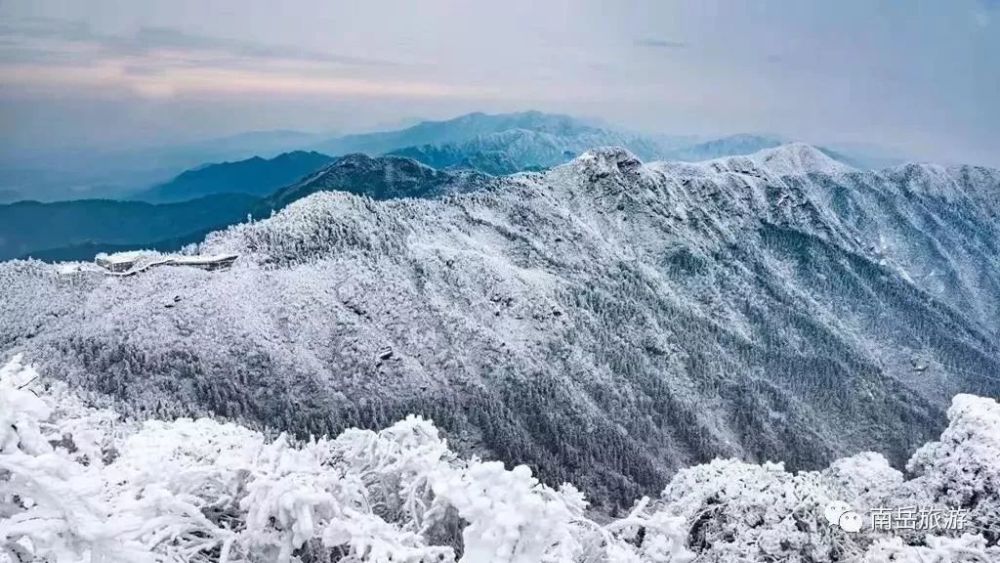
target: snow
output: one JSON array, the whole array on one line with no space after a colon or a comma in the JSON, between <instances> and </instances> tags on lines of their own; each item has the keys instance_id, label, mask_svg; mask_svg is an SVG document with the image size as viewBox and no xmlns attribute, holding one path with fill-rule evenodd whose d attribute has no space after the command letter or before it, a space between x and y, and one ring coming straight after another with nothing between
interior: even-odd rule
<instances>
[{"instance_id":1,"label":"snow","mask_svg":"<svg viewBox=\"0 0 1000 563\"><path fill-rule=\"evenodd\" d=\"M535 563L542 561L687 561L690 553L679 544L682 531L676 519L650 518L639 509L625 522L602 526L587 519L583 497L569 485L554 490L540 484L523 465L508 471L499 462L463 461L451 453L431 422L412 416L379 432L348 430L335 439L323 438L294 443L283 434L273 441L237 425L207 420L148 421L116 440L120 428L80 427L81 418L109 420L113 413L85 408L63 387L46 389L33 370L16 358L1 372L0 401L5 422L0 463L0 561L44 560L59 561L302 561L305 554L348 561L454 561L460 547L462 562ZM81 456L73 451L84 430L98 433L104 455ZM633 526L647 526L650 540L645 547L634 545L624 537ZM72 404L75 408L55 418L55 403Z\"/></svg>"},{"instance_id":2,"label":"snow","mask_svg":"<svg viewBox=\"0 0 1000 563\"><path fill-rule=\"evenodd\" d=\"M93 272L100 272L104 270L91 263L83 262L63 262L52 265L53 267L58 274L67 276L84 273Z\"/></svg>"},{"instance_id":3,"label":"snow","mask_svg":"<svg viewBox=\"0 0 1000 563\"><path fill-rule=\"evenodd\" d=\"M816 147L802 143L790 143L744 155L730 156L695 162L661 162L651 163L652 167L669 173L687 176L702 176L709 177L723 173L741 174L760 177L769 176L777 179L786 176L801 176L811 174L820 174L832 177L837 177L852 173L860 173L856 169L832 158Z\"/></svg>"},{"instance_id":4,"label":"snow","mask_svg":"<svg viewBox=\"0 0 1000 563\"><path fill-rule=\"evenodd\" d=\"M95 262L109 271L111 275L126 276L138 274L159 266L190 266L208 268L225 266L232 263L238 256L234 254L211 254L195 255L165 254L153 251L128 251L112 254L100 253L95 258ZM70 273L74 271L61 268L59 273Z\"/></svg>"},{"instance_id":5,"label":"snow","mask_svg":"<svg viewBox=\"0 0 1000 563\"><path fill-rule=\"evenodd\" d=\"M155 251L141 250L136 250L134 251L123 251L110 254L106 253L99 253L95 256L95 260L104 261L114 264L132 263L144 258L157 255Z\"/></svg>"},{"instance_id":6,"label":"snow","mask_svg":"<svg viewBox=\"0 0 1000 563\"><path fill-rule=\"evenodd\" d=\"M232 254L209 254L207 255L195 255L187 256L183 255L175 256L171 256L169 260L171 264L180 265L205 265L221 263L227 261L236 259L238 255Z\"/></svg>"},{"instance_id":7,"label":"snow","mask_svg":"<svg viewBox=\"0 0 1000 563\"><path fill-rule=\"evenodd\" d=\"M748 157L762 166L780 175L799 175L809 173L823 173L831 176L855 171L855 169L828 156L818 149L810 145L802 143L792 143L771 149L767 149L753 154Z\"/></svg>"},{"instance_id":8,"label":"snow","mask_svg":"<svg viewBox=\"0 0 1000 563\"><path fill-rule=\"evenodd\" d=\"M790 473L780 463L757 465L722 459L681 470L657 499L640 498L623 517L597 522L588 515L585 496L569 483L553 489L539 482L527 467L456 456L431 421L411 416L377 432L348 429L335 438L292 439L283 433L274 439L236 424L208 419L125 421L112 410L90 407L62 383L46 379L17 356L0 369L0 561L107 562L300 562L322 560L351 562L572 563L671 563L781 560L794 562L987 561L1000 557L996 531L1000 529L997 446L1000 441L1000 404L991 399L962 395L955 397L941 441L922 448L909 463L918 475L906 482L875 453L836 462L827 471ZM962 507L975 513L974 528L914 536L867 528L849 534L832 526L823 515L831 501L862 509L888 502L908 503L929 498L945 507Z\"/></svg>"},{"instance_id":9,"label":"snow","mask_svg":"<svg viewBox=\"0 0 1000 563\"><path fill-rule=\"evenodd\" d=\"M791 175L748 166L719 171L699 164L699 173L685 175L656 164L643 165L628 151L611 148L547 172L498 179L490 190L440 198L376 200L328 191L297 201L273 217L212 234L195 252L241 255L231 269L208 274L193 268L159 268L132 277L58 276L50 265L23 261L0 263L0 350L23 351L58 378L123 399L122 412L167 417L218 414L299 434L336 434L346 427L382 428L411 412L434 418L460 451L531 466L539 480L552 486L571 479L601 511L624 510L634 497L659 491L679 468L714 456L785 460L794 468L820 468L847 454L875 448L897 465L939 432L950 397L958 393L999 394L1000 348L990 336L1000 329L1000 265L997 208L964 199L960 209L921 188L927 179L871 173ZM990 175L971 172L948 175L948 186L986 194Z\"/></svg>"}]
</instances>

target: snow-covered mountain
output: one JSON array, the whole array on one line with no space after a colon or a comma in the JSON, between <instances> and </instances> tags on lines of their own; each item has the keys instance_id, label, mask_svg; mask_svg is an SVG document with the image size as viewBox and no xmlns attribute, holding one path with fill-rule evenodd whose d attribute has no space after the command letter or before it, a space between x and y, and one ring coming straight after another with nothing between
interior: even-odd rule
<instances>
[{"instance_id":1,"label":"snow-covered mountain","mask_svg":"<svg viewBox=\"0 0 1000 563\"><path fill-rule=\"evenodd\" d=\"M635 134L612 126L565 115L531 111L498 114L472 113L442 121L423 121L407 128L326 138L319 134L291 131L260 131L173 145L103 151L88 147L40 151L0 152L0 204L26 198L45 201L91 198L121 198L172 201L229 191L261 195L298 178L293 174L311 159L362 153L374 156L390 153L405 155L437 168L472 168L495 175L563 164L593 146L624 146L645 160L700 160L750 153L782 143L783 139L769 135L743 134L708 140L694 135ZM861 168L881 168L901 161L878 146L843 145L827 152Z\"/></svg>"},{"instance_id":2,"label":"snow-covered mountain","mask_svg":"<svg viewBox=\"0 0 1000 563\"><path fill-rule=\"evenodd\" d=\"M182 173L168 182L159 185L137 195L135 199L158 202L167 201L183 201L220 193L242 193L260 197L269 195L278 189L295 182L332 161L332 157L314 152L295 151L281 154L269 160L258 156L239 161L205 165Z\"/></svg>"},{"instance_id":3,"label":"snow-covered mountain","mask_svg":"<svg viewBox=\"0 0 1000 563\"><path fill-rule=\"evenodd\" d=\"M777 147L788 142L788 140L776 136L749 134L737 134L703 141L675 148L666 155L669 160L694 161L702 161L730 156L751 154L759 151Z\"/></svg>"},{"instance_id":4,"label":"snow-covered mountain","mask_svg":"<svg viewBox=\"0 0 1000 563\"><path fill-rule=\"evenodd\" d=\"M657 492L677 468L719 456L786 461L790 468L818 468L839 456L873 448L899 463L944 427L944 408L957 391L995 397L1000 391L1000 252L1000 171L980 168L912 165L880 172L857 171L806 145L788 145L747 156L696 163L645 163L624 149L596 149L550 171L497 178L484 190L438 198L377 200L345 193L319 192L294 202L269 219L236 226L210 236L201 251L241 255L231 271L163 269L128 278L110 278L29 262L0 263L0 350L23 351L48 372L78 385L122 398L133 413L212 413L305 433L334 433L348 426L383 427L413 412L433 418L459 451L532 466L546 483L573 481L600 505L628 503L640 492Z\"/></svg>"},{"instance_id":5,"label":"snow-covered mountain","mask_svg":"<svg viewBox=\"0 0 1000 563\"><path fill-rule=\"evenodd\" d=\"M624 147L643 160L663 160L697 162L732 156L745 155L791 143L788 139L772 135L741 134L698 140L688 137L671 137L643 135L589 125L570 117L532 112L521 114L503 114L495 116L475 114L436 124L435 135L426 135L432 142L390 150L387 154L412 158L429 166L441 169L471 169L495 175L502 175L544 169L566 163L593 147L612 146ZM890 162L885 159L870 158L866 152L859 150L834 150L824 147L817 148L828 157L857 168L873 169ZM388 138L397 143L409 136L397 135ZM486 131L470 137L463 136L475 131ZM448 138L457 138L457 141L442 141ZM360 150L366 150L363 142Z\"/></svg>"},{"instance_id":6,"label":"snow-covered mountain","mask_svg":"<svg viewBox=\"0 0 1000 563\"><path fill-rule=\"evenodd\" d=\"M740 155L747 155L757 152L778 147L785 144L794 144L796 142L784 137L775 135L747 134L745 133L726 136L673 146L668 145L658 154L664 160L672 160L696 162ZM815 148L832 159L859 169L884 169L905 164L906 160L883 148L872 145L845 144L830 146L826 145Z\"/></svg>"},{"instance_id":7,"label":"snow-covered mountain","mask_svg":"<svg viewBox=\"0 0 1000 563\"><path fill-rule=\"evenodd\" d=\"M382 154L407 147L430 145L460 144L480 137L513 130L525 130L559 136L570 136L602 130L579 119L566 115L545 113L537 111L515 112L517 113L491 114L477 112L442 121L425 121L404 129L391 131L348 135L328 140L315 146L316 150L334 155L340 155L359 152L372 155Z\"/></svg>"},{"instance_id":8,"label":"snow-covered mountain","mask_svg":"<svg viewBox=\"0 0 1000 563\"><path fill-rule=\"evenodd\" d=\"M569 131L553 132L524 129L512 129L475 137L465 142L409 147L388 153L411 158L430 166L443 169L473 169L495 175L505 175L522 171L545 169L568 162L592 147L609 146L624 146L641 157L649 159L660 157L664 151L656 142L649 138L601 129L580 127Z\"/></svg>"},{"instance_id":9,"label":"snow-covered mountain","mask_svg":"<svg viewBox=\"0 0 1000 563\"><path fill-rule=\"evenodd\" d=\"M256 216L265 216L311 194L322 191L340 191L364 196L378 200L408 197L427 198L484 189L495 183L493 179L473 171L446 171L434 169L411 159L397 156L372 157L358 153L341 157L302 179L275 192L263 200L257 209Z\"/></svg>"},{"instance_id":10,"label":"snow-covered mountain","mask_svg":"<svg viewBox=\"0 0 1000 563\"><path fill-rule=\"evenodd\" d=\"M338 156L364 154L375 157L383 155L407 157L439 170L474 170L493 175L505 175L523 171L536 171L566 163L592 147L622 146L644 160L700 161L735 155L744 155L785 144L787 140L774 136L743 134L704 140L689 136L642 135L595 124L570 116L528 111L508 114L474 113L443 121L425 121L404 129L339 137L322 142L316 147ZM207 163L184 172L169 181L134 195L134 199L153 201L177 201L211 194L232 192L264 196L298 181L335 158L319 152L294 151L269 159L255 157L235 162ZM858 167L871 168L868 158L854 150L836 151L822 148L828 156Z\"/></svg>"}]
</instances>

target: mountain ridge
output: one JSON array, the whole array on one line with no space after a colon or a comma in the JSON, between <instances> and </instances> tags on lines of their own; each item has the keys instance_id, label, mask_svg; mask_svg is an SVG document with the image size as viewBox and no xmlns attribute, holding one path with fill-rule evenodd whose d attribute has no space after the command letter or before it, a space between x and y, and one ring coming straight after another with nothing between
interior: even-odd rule
<instances>
[{"instance_id":1,"label":"mountain ridge","mask_svg":"<svg viewBox=\"0 0 1000 563\"><path fill-rule=\"evenodd\" d=\"M441 170L473 170L497 176L549 168L568 162L586 150L598 146L625 146L644 160L696 161L748 153L789 143L787 139L771 135L740 134L698 141L689 138L643 135L596 125L567 115L527 111L503 114L472 113L441 121L425 121L403 129L341 136L313 146L335 156L301 150L283 154L271 159L251 158L241 161L200 165L179 175L173 180L134 196L155 201L174 200L210 193L232 191L264 196L299 179L339 156L358 153L374 156L404 156ZM867 168L864 157L824 148L820 149L830 157L856 167ZM290 167L287 161L296 157L302 164Z\"/></svg>"},{"instance_id":2,"label":"mountain ridge","mask_svg":"<svg viewBox=\"0 0 1000 563\"><path fill-rule=\"evenodd\" d=\"M549 484L572 479L604 508L658 488L677 467L718 456L785 460L790 468L818 467L836 456L877 448L898 463L942 427L946 402L958 390L992 396L1000 391L1000 348L996 343L1000 302L996 248L1000 239L991 200L964 198L962 210L932 191L914 191L927 177L854 171L825 172L809 149L793 147L755 160L820 166L799 176L748 167L744 158L720 172L705 162L697 173L643 162L624 149L598 149L550 171L495 178L489 189L435 198L378 200L341 192L320 192L295 201L268 219L233 226L208 236L199 251L241 255L230 271L162 270L122 280L63 274L35 262L1 263L0 348L24 352L61 379L122 399L129 412L171 416L211 413L306 434L332 433L347 426L373 427L411 412L435 419L459 450L531 466ZM933 181L963 183L962 175Z\"/></svg>"},{"instance_id":3,"label":"mountain ridge","mask_svg":"<svg viewBox=\"0 0 1000 563\"><path fill-rule=\"evenodd\" d=\"M258 216L265 216L299 199L320 191L342 191L378 200L405 197L433 197L477 189L484 187L492 181L488 177L472 171L458 172L437 170L410 158L392 155L373 157L359 152L340 157L298 181L275 192L261 201L254 213Z\"/></svg>"},{"instance_id":4,"label":"mountain ridge","mask_svg":"<svg viewBox=\"0 0 1000 563\"><path fill-rule=\"evenodd\" d=\"M494 175L507 175L523 171L539 170L562 164L595 146L622 145L647 158L654 158L662 153L651 139L603 130L596 129L578 132L571 136L553 134L548 132L525 129L509 129L486 135L480 135L460 143L450 143L409 147L393 151L387 154L410 157L432 167L445 169L464 168L474 169Z\"/></svg>"},{"instance_id":5,"label":"mountain ridge","mask_svg":"<svg viewBox=\"0 0 1000 563\"><path fill-rule=\"evenodd\" d=\"M256 156L244 160L205 164L184 172L167 182L135 195L133 199L157 202L170 202L187 200L218 193L243 193L259 197L267 196L274 191L301 178L333 160L334 158L317 152L294 151L281 154L269 159Z\"/></svg>"}]
</instances>

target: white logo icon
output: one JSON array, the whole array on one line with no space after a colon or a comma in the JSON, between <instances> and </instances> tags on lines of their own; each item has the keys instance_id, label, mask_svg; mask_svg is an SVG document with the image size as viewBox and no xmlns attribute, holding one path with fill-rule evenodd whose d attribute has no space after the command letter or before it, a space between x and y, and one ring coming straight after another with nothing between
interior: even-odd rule
<instances>
[{"instance_id":1,"label":"white logo icon","mask_svg":"<svg viewBox=\"0 0 1000 563\"><path fill-rule=\"evenodd\" d=\"M847 532L854 533L859 532L862 526L862 521L860 516L851 506L844 502L840 501L833 501L828 505L824 511L824 516L831 524L839 527Z\"/></svg>"}]
</instances>

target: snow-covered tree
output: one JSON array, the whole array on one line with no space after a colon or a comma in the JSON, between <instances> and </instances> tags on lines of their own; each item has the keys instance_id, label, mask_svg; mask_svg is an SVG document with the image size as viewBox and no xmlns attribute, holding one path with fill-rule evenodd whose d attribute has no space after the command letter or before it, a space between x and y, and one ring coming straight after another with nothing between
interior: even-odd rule
<instances>
[{"instance_id":1,"label":"snow-covered tree","mask_svg":"<svg viewBox=\"0 0 1000 563\"><path fill-rule=\"evenodd\" d=\"M506 469L502 463L461 458L452 452L432 422L412 415L378 432L350 428L335 438L296 440L283 434L274 439L236 424L209 419L131 422L109 409L92 407L60 382L50 381L16 358L0 370L0 562L308 562L615 563L713 561L997 561L997 470L1000 403L964 394L955 398L942 439L920 449L908 463L909 481L877 454L865 453L836 461L827 470L791 473L775 462L758 465L723 459L681 470L657 499L640 498L623 518L607 519L590 512L585 496L569 483L555 489L540 482L525 465ZM857 510L917 501L970 511L970 527L961 530L902 535L868 528L853 534L829 523L823 510L833 501L844 501Z\"/></svg>"},{"instance_id":2,"label":"snow-covered tree","mask_svg":"<svg viewBox=\"0 0 1000 563\"><path fill-rule=\"evenodd\" d=\"M926 444L913 455L907 465L907 470L916 475L912 488L935 505L969 511L967 525L969 530L983 535L995 546L1000 540L1000 408L995 400L965 394L955 396L948 412L950 423L938 441Z\"/></svg>"},{"instance_id":3,"label":"snow-covered tree","mask_svg":"<svg viewBox=\"0 0 1000 563\"><path fill-rule=\"evenodd\" d=\"M586 517L584 496L568 484L556 490L539 483L525 466L507 470L501 463L463 460L451 453L432 422L412 416L380 432L348 430L336 438L296 442L283 435L273 440L241 426L205 419L151 420L139 425L120 420L112 411L89 408L59 383L43 381L17 358L3 369L0 387L0 547L8 561L226 561L230 562L355 561L377 562L490 561L514 563L594 561L687 561L681 521L637 509L626 519L601 526ZM644 532L647 542L635 539Z\"/></svg>"}]
</instances>

